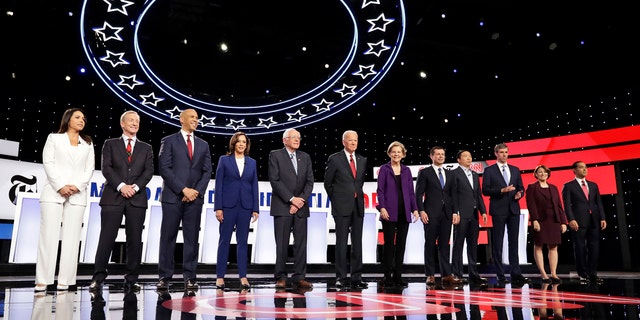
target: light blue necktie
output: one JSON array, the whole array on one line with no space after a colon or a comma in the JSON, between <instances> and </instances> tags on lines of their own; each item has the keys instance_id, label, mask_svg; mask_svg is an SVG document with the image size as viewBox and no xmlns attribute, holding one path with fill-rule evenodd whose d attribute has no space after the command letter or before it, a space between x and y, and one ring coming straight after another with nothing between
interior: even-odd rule
<instances>
[{"instance_id":1,"label":"light blue necktie","mask_svg":"<svg viewBox=\"0 0 640 320\"><path fill-rule=\"evenodd\" d=\"M444 177L442 172L442 168L438 168L438 173L441 186L441 188L444 188L445 182Z\"/></svg>"},{"instance_id":2,"label":"light blue necktie","mask_svg":"<svg viewBox=\"0 0 640 320\"><path fill-rule=\"evenodd\" d=\"M291 153L290 156L290 158L292 162L294 169L297 175L297 159L295 157L295 153Z\"/></svg>"},{"instance_id":3,"label":"light blue necktie","mask_svg":"<svg viewBox=\"0 0 640 320\"><path fill-rule=\"evenodd\" d=\"M502 165L502 174L505 182L507 186L508 184L509 186L509 179L506 169L507 166L506 165Z\"/></svg>"}]
</instances>

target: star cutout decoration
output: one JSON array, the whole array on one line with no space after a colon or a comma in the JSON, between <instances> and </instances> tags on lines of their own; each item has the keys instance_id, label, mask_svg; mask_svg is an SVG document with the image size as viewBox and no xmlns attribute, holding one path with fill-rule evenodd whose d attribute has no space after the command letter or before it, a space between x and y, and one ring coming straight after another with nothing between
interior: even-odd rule
<instances>
[{"instance_id":1,"label":"star cutout decoration","mask_svg":"<svg viewBox=\"0 0 640 320\"><path fill-rule=\"evenodd\" d=\"M142 85L144 84L144 82L136 80L136 76L135 74L130 76L119 75L119 76L121 80L117 84L121 86L125 86L133 90L135 86Z\"/></svg>"},{"instance_id":2,"label":"star cutout decoration","mask_svg":"<svg viewBox=\"0 0 640 320\"><path fill-rule=\"evenodd\" d=\"M303 117L307 116L306 114L302 114L300 110L299 110L294 113L286 113L288 117L288 121L295 121L299 122L301 121Z\"/></svg>"},{"instance_id":3,"label":"star cutout decoration","mask_svg":"<svg viewBox=\"0 0 640 320\"><path fill-rule=\"evenodd\" d=\"M122 39L119 34L123 29L124 28L118 27L112 27L109 23L105 21L102 28L93 28L93 31L99 34L99 38L104 42L109 41L107 40L113 39L118 41L122 41Z\"/></svg>"},{"instance_id":4,"label":"star cutout decoration","mask_svg":"<svg viewBox=\"0 0 640 320\"><path fill-rule=\"evenodd\" d=\"M179 109L178 106L173 107L175 108L169 110L165 110L166 112L170 114L170 119L175 119L179 120L182 110Z\"/></svg>"},{"instance_id":5,"label":"star cutout decoration","mask_svg":"<svg viewBox=\"0 0 640 320\"><path fill-rule=\"evenodd\" d=\"M330 110L330 106L334 104L334 102L330 102L326 101L327 100L323 98L321 102L312 104L316 109L317 112L324 111L322 110L328 111Z\"/></svg>"},{"instance_id":6,"label":"star cutout decoration","mask_svg":"<svg viewBox=\"0 0 640 320\"><path fill-rule=\"evenodd\" d=\"M154 91L148 95L140 95L140 97L144 100L141 102L143 105L147 104L154 105L152 106L156 107L158 102L164 100L164 98L157 98L156 99ZM150 101L146 100L148 99L152 100Z\"/></svg>"},{"instance_id":7,"label":"star cutout decoration","mask_svg":"<svg viewBox=\"0 0 640 320\"><path fill-rule=\"evenodd\" d=\"M208 117L204 115L201 115L200 120L199 120L203 127L206 127L215 126L214 119L215 121L216 117Z\"/></svg>"},{"instance_id":8,"label":"star cutout decoration","mask_svg":"<svg viewBox=\"0 0 640 320\"><path fill-rule=\"evenodd\" d=\"M273 120L273 116L270 117L265 119L261 118L259 118L259 122L257 125L257 126L261 126L266 128L269 129L271 125L278 123Z\"/></svg>"},{"instance_id":9,"label":"star cutout decoration","mask_svg":"<svg viewBox=\"0 0 640 320\"><path fill-rule=\"evenodd\" d=\"M334 90L335 92L340 94L342 98L343 98L348 95L354 95L355 93L355 88L358 86L350 86L344 83L341 89Z\"/></svg>"},{"instance_id":10,"label":"star cutout decoration","mask_svg":"<svg viewBox=\"0 0 640 320\"><path fill-rule=\"evenodd\" d=\"M244 119L238 120L230 119L230 123L225 126L230 127L231 127L236 131L241 127L246 127L246 125L244 123Z\"/></svg>"},{"instance_id":11,"label":"star cutout decoration","mask_svg":"<svg viewBox=\"0 0 640 320\"><path fill-rule=\"evenodd\" d=\"M376 43L367 43L370 49L368 50L364 53L365 55L372 54L376 55L376 57L379 57L381 53L382 52L390 49L392 47L386 46L384 44L384 40L382 40Z\"/></svg>"},{"instance_id":12,"label":"star cutout decoration","mask_svg":"<svg viewBox=\"0 0 640 320\"><path fill-rule=\"evenodd\" d=\"M124 0L103 0L104 2L108 4L107 12L119 12L127 16L128 16L128 14L126 8L127 7L134 4L135 3L130 1Z\"/></svg>"},{"instance_id":13,"label":"star cutout decoration","mask_svg":"<svg viewBox=\"0 0 640 320\"><path fill-rule=\"evenodd\" d=\"M364 65L359 65L359 71L352 73L353 76L357 75L361 77L363 79L367 78L368 76L377 74L377 72L373 70L374 65L362 66Z\"/></svg>"},{"instance_id":14,"label":"star cutout decoration","mask_svg":"<svg viewBox=\"0 0 640 320\"><path fill-rule=\"evenodd\" d=\"M379 5L380 3L380 1L378 0L364 0L362 5L362 9L363 8L367 7L369 4L374 4Z\"/></svg>"},{"instance_id":15,"label":"star cutout decoration","mask_svg":"<svg viewBox=\"0 0 640 320\"><path fill-rule=\"evenodd\" d=\"M123 57L125 53L124 52L120 53L115 53L108 50L106 51L107 55L108 56L102 57L99 59L102 61L109 62L113 68L121 64L129 64L129 62L124 59L123 58Z\"/></svg>"},{"instance_id":16,"label":"star cutout decoration","mask_svg":"<svg viewBox=\"0 0 640 320\"><path fill-rule=\"evenodd\" d=\"M384 13L382 13L375 19L367 19L368 22L372 25L368 32L372 32L378 30L385 32L386 30L386 26L394 21L394 19L386 19Z\"/></svg>"}]
</instances>

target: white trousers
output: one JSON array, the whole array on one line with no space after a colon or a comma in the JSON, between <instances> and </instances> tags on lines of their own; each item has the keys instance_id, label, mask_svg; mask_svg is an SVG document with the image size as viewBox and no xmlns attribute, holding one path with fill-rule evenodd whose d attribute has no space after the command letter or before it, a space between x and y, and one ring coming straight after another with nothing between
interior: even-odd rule
<instances>
[{"instance_id":1,"label":"white trousers","mask_svg":"<svg viewBox=\"0 0 640 320\"><path fill-rule=\"evenodd\" d=\"M44 202L40 203L41 208L40 231L37 256L36 269L36 284L45 284L50 285L54 283L57 256L59 240L61 240L61 249L58 278L58 284L71 285L75 285L77 272L79 245L84 212L86 206L81 206L73 205L66 201L64 203Z\"/></svg>"}]
</instances>

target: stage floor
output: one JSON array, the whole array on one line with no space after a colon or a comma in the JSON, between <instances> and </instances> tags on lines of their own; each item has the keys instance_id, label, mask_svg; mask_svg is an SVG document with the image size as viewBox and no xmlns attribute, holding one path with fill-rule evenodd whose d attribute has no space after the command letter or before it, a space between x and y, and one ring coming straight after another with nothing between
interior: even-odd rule
<instances>
[{"instance_id":1,"label":"stage floor","mask_svg":"<svg viewBox=\"0 0 640 320\"><path fill-rule=\"evenodd\" d=\"M215 288L215 275L201 275L199 290L192 292L185 291L181 279L175 279L168 291L158 292L155 287L156 279L153 275L141 276L142 291L125 294L121 276L113 275L108 278L102 291L97 294L88 291L90 276L79 276L78 286L69 291L56 291L54 287L44 293L34 293L33 277L0 277L3 307L2 319L232 319L236 318L261 319L398 319L632 319L639 319L640 307L640 273L600 273L604 280L602 284L582 284L575 274L563 274L560 285L543 284L536 274L524 274L533 280L529 285L499 284L492 275L482 275L490 279L487 286L479 287L466 284L459 287L426 286L425 277L418 274L408 274L405 280L410 284L405 288L384 287L380 282L382 274L365 274L363 279L370 286L366 289L340 289L335 287L335 280L331 274L308 274L307 278L315 286L310 290L301 291L290 287L284 290L276 290L272 276L263 274L249 274L252 289L242 291L236 274L228 275L224 291Z\"/></svg>"}]
</instances>

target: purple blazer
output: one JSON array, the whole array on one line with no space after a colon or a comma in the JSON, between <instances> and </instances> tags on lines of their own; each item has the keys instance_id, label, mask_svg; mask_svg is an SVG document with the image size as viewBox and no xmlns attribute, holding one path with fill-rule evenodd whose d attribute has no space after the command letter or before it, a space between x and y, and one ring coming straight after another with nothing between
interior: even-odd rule
<instances>
[{"instance_id":1,"label":"purple blazer","mask_svg":"<svg viewBox=\"0 0 640 320\"><path fill-rule=\"evenodd\" d=\"M377 184L377 197L378 205L375 207L379 210L385 208L389 215L389 221L398 222L398 189L391 164L390 162L381 166L379 170ZM411 171L407 166L401 164L401 185L404 202L405 210L404 214L406 215L407 221L412 221L412 212L418 210Z\"/></svg>"}]
</instances>

